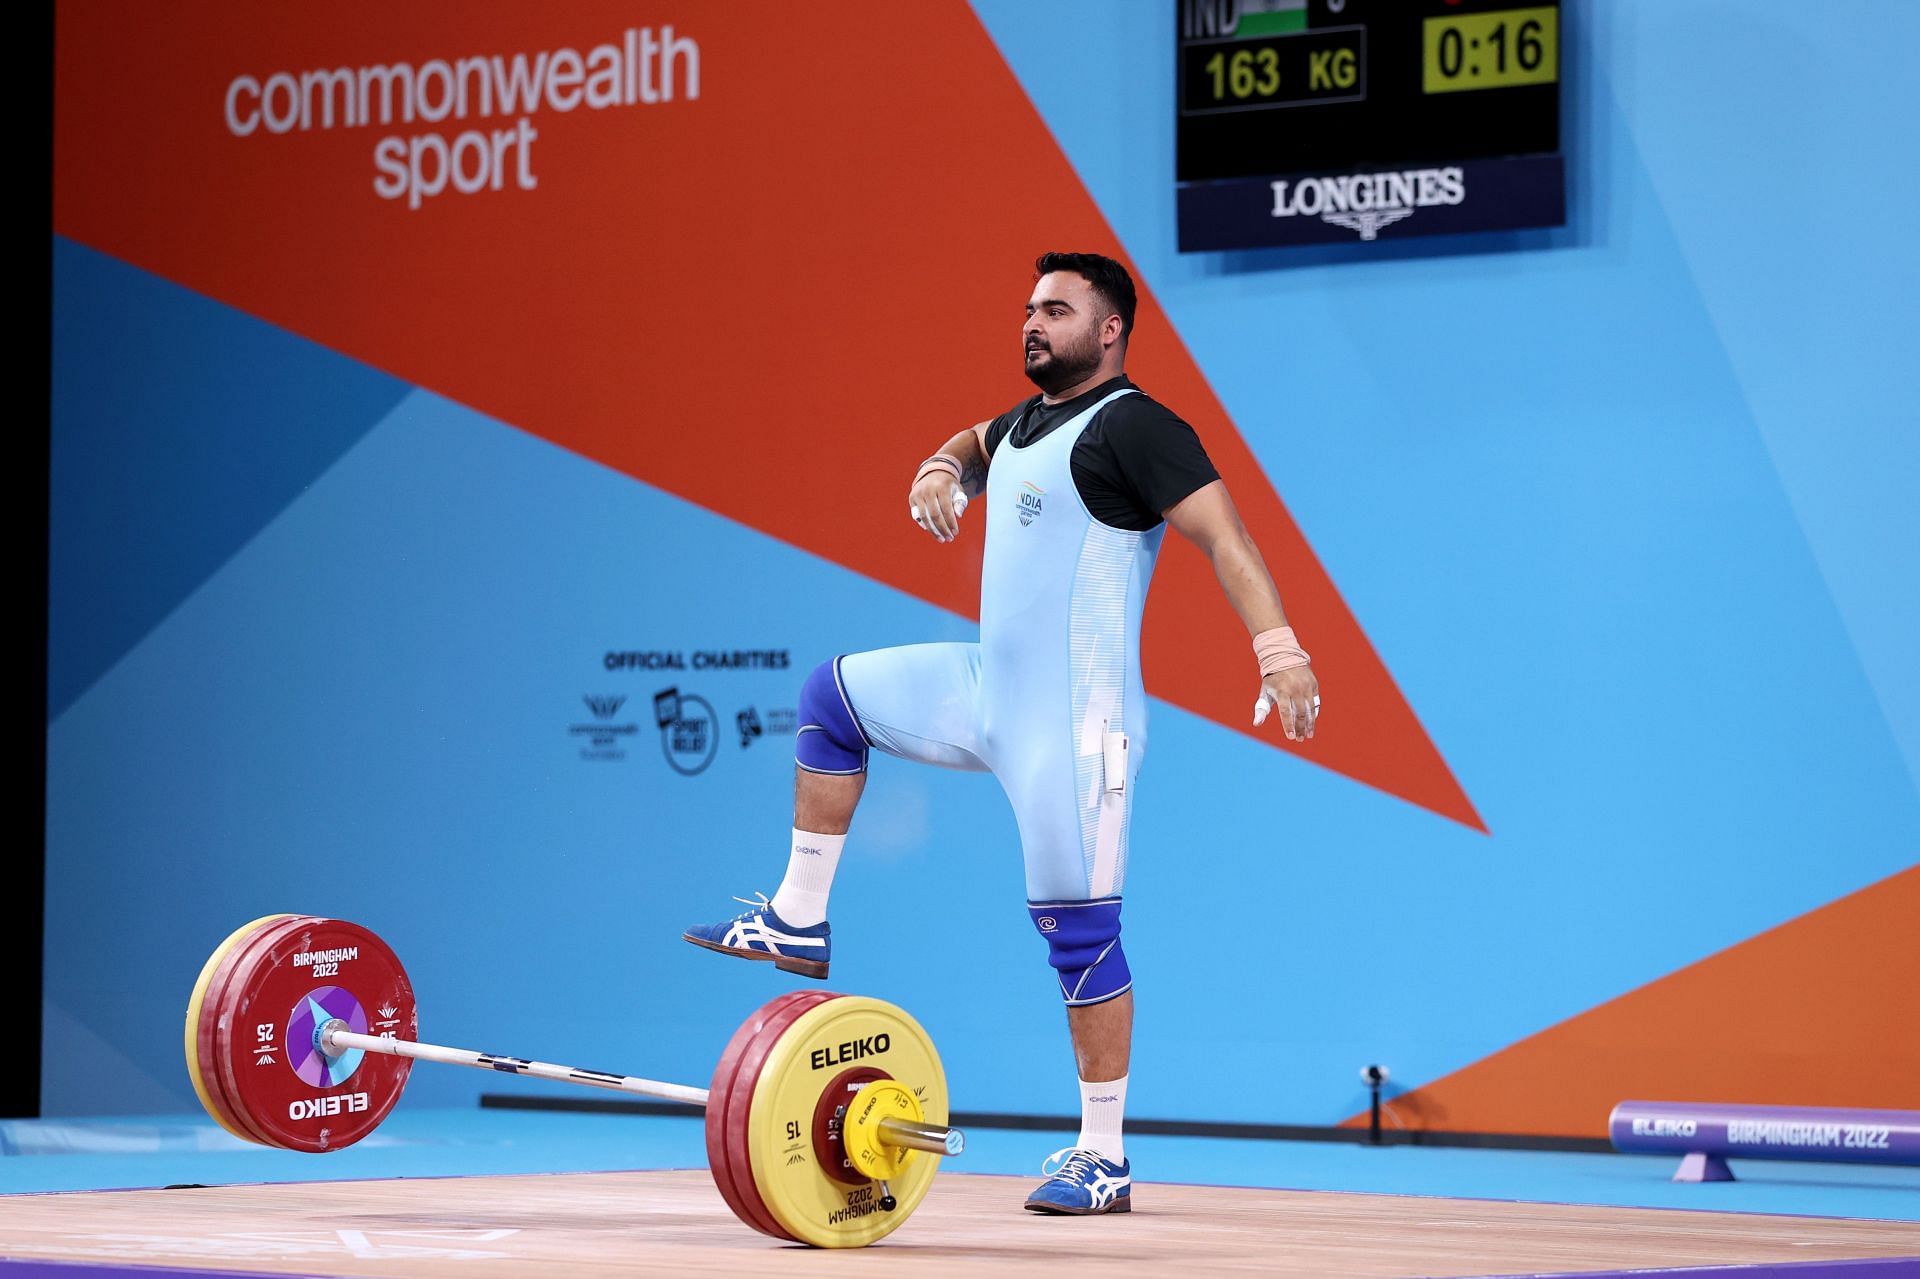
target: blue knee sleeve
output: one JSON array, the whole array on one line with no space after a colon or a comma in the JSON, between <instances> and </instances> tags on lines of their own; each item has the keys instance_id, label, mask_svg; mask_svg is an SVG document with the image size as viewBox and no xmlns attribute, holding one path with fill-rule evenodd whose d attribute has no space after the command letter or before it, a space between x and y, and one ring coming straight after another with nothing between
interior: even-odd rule
<instances>
[{"instance_id":1,"label":"blue knee sleeve","mask_svg":"<svg viewBox=\"0 0 1920 1279\"><path fill-rule=\"evenodd\" d=\"M839 678L839 657L815 667L803 684L799 701L795 759L800 767L814 773L847 775L865 772L867 764L867 742L853 715Z\"/></svg>"},{"instance_id":2,"label":"blue knee sleeve","mask_svg":"<svg viewBox=\"0 0 1920 1279\"><path fill-rule=\"evenodd\" d=\"M1131 977L1120 941L1121 900L1118 896L1091 901L1028 902L1028 908L1035 925L1050 946L1049 963L1057 972L1065 1002L1070 1006L1096 1004L1118 996L1131 988Z\"/></svg>"}]
</instances>

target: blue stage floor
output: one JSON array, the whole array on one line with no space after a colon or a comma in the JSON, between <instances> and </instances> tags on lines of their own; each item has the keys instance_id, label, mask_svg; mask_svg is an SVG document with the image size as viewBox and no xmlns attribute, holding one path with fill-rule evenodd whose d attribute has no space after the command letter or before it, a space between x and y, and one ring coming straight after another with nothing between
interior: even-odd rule
<instances>
[{"instance_id":1,"label":"blue stage floor","mask_svg":"<svg viewBox=\"0 0 1920 1279\"><path fill-rule=\"evenodd\" d=\"M204 1184L572 1172L705 1167L703 1127L697 1118L475 1110L408 1110L403 1107L360 1145L321 1157L269 1150L239 1142L207 1120L184 1116L0 1122L0 1194ZM1920 1168L1736 1160L1737 1182L1678 1186L1670 1181L1675 1158L1424 1148L1148 1136L1127 1141L1137 1180L1371 1193L1907 1220L1920 1220ZM1036 1174L1043 1157L1071 1139L1071 1133L974 1130L956 1166L972 1172Z\"/></svg>"}]
</instances>

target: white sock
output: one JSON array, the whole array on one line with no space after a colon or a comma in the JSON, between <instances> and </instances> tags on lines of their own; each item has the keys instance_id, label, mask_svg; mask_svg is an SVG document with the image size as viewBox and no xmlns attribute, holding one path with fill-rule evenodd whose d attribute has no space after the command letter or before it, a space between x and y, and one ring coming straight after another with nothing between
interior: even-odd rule
<instances>
[{"instance_id":1,"label":"white sock","mask_svg":"<svg viewBox=\"0 0 1920 1279\"><path fill-rule=\"evenodd\" d=\"M1080 1081L1082 1104L1082 1125L1076 1145L1095 1152L1112 1163L1124 1163L1125 1155L1122 1132L1128 1077L1123 1076L1116 1080L1096 1082Z\"/></svg>"},{"instance_id":2,"label":"white sock","mask_svg":"<svg viewBox=\"0 0 1920 1279\"><path fill-rule=\"evenodd\" d=\"M825 922L831 885L846 838L846 834L819 834L793 828L789 866L784 879L771 901L773 911L784 922L796 928L810 927Z\"/></svg>"}]
</instances>

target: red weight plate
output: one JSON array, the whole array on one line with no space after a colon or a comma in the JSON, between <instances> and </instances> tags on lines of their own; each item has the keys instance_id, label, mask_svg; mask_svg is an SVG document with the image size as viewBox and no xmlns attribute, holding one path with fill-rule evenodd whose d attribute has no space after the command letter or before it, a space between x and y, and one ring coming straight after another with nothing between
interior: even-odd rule
<instances>
[{"instance_id":1,"label":"red weight plate","mask_svg":"<svg viewBox=\"0 0 1920 1279\"><path fill-rule=\"evenodd\" d=\"M846 1109L861 1086L875 1080L892 1078L887 1072L874 1067L850 1067L834 1077L822 1091L815 1107L811 1133L814 1152L820 1167L829 1177L848 1185L861 1186L868 1184L870 1179L854 1169L844 1152L841 1133Z\"/></svg>"},{"instance_id":2,"label":"red weight plate","mask_svg":"<svg viewBox=\"0 0 1920 1279\"><path fill-rule=\"evenodd\" d=\"M275 947L286 945L301 947L300 941L315 925L329 922L321 917L307 915L291 917L281 926L255 934L235 955L220 996L226 1016L215 1021L212 1051L213 1069L229 1108L260 1143L278 1148L303 1149L286 1145L272 1129L251 1112L250 1078L237 1067L249 1063L257 1069L280 1057L278 1033L263 1041L261 1023L241 1019L237 1003L246 981Z\"/></svg>"},{"instance_id":3,"label":"red weight plate","mask_svg":"<svg viewBox=\"0 0 1920 1279\"><path fill-rule=\"evenodd\" d=\"M819 1005L842 996L833 992L817 992L817 998L784 1006L745 1047L736 1070L733 1089L729 1097L723 1136L728 1148L728 1165L738 1196L765 1223L762 1230L779 1238L793 1238L765 1206L754 1177L750 1141L751 1108L760 1074L778 1041L800 1017Z\"/></svg>"},{"instance_id":4,"label":"red weight plate","mask_svg":"<svg viewBox=\"0 0 1920 1279\"><path fill-rule=\"evenodd\" d=\"M223 998L230 1015L223 1019L215 1046L216 1065L231 1108L270 1145L313 1152L339 1148L363 1138L393 1108L411 1063L374 1054L363 1071L358 1051L329 1060L315 1050L317 1026L337 1016L362 1033L391 1033L411 1037L416 1027L411 990L393 954L365 928L305 916L293 927L261 936L238 957Z\"/></svg>"},{"instance_id":5,"label":"red weight plate","mask_svg":"<svg viewBox=\"0 0 1920 1279\"><path fill-rule=\"evenodd\" d=\"M277 1145L246 1112L224 1078L221 1063L226 1058L233 1015L232 979L241 964L274 938L291 933L313 921L315 917L296 915L276 918L231 947L211 977L204 996L197 1031L198 1066L209 1093L237 1132L262 1145Z\"/></svg>"},{"instance_id":6,"label":"red weight plate","mask_svg":"<svg viewBox=\"0 0 1920 1279\"><path fill-rule=\"evenodd\" d=\"M204 1023L214 1018L207 997L212 980L223 962L244 942L266 927L291 917L282 913L254 919L228 935L203 964L191 993L184 1022L184 1051L191 1081L197 1096L207 1111L224 1130L244 1140L252 1140L251 1135L239 1126L212 1076L211 1059L203 1062L200 1049L201 1030Z\"/></svg>"},{"instance_id":7,"label":"red weight plate","mask_svg":"<svg viewBox=\"0 0 1920 1279\"><path fill-rule=\"evenodd\" d=\"M778 996L757 1010L742 1022L731 1037L716 1067L709 1091L706 1131L710 1168L724 1197L730 1193L730 1179L723 1177L727 1159L725 1143L720 1139L724 1128L725 1099L729 1094L739 1058L749 1040L763 1027L767 1018L794 1001L819 992L797 991Z\"/></svg>"},{"instance_id":8,"label":"red weight plate","mask_svg":"<svg viewBox=\"0 0 1920 1279\"><path fill-rule=\"evenodd\" d=\"M236 1039L235 976L253 964L265 948L320 921L318 916L292 915L254 933L232 950L211 981L206 1001L209 1012L201 1021L201 1064L224 1107L249 1138L261 1144L278 1147L279 1143L249 1114L245 1097L234 1094L231 1070L227 1069ZM253 1027L246 1027L248 1035L256 1034Z\"/></svg>"},{"instance_id":9,"label":"red weight plate","mask_svg":"<svg viewBox=\"0 0 1920 1279\"><path fill-rule=\"evenodd\" d=\"M736 1083L741 1083L749 1107L753 1102L753 1086L759 1070L741 1080L741 1061L772 1022L799 1004L796 1015L824 999L823 991L790 991L763 1004L736 1029L721 1055L707 1094L707 1164L716 1188L734 1215L761 1233L779 1239L790 1239L769 1214L753 1184L753 1171L745 1153L745 1143L736 1146L728 1138L728 1122ZM747 1174L743 1180L732 1170L735 1157ZM741 1195L741 1181L745 1181L748 1195ZM763 1051L759 1060L767 1060Z\"/></svg>"},{"instance_id":10,"label":"red weight plate","mask_svg":"<svg viewBox=\"0 0 1920 1279\"><path fill-rule=\"evenodd\" d=\"M761 1232L786 1241L793 1238L767 1210L754 1177L747 1128L759 1073L773 1045L801 1015L833 996L823 992L803 992L795 999L782 1003L776 1011L760 1019L759 1028L748 1038L735 1062L725 1107L717 1112L709 1108L724 1150L723 1162L738 1215Z\"/></svg>"},{"instance_id":11,"label":"red weight plate","mask_svg":"<svg viewBox=\"0 0 1920 1279\"><path fill-rule=\"evenodd\" d=\"M410 982L394 953L370 930L339 920L305 918L298 927L275 932L249 946L236 964L225 994L226 1030L218 1045L217 1062L232 1107L264 1133L270 1144L317 1154L351 1145L376 1128L398 1101L412 1063L407 1059L353 1050L335 1059L322 1055L316 1045L318 1028L337 1017L358 1033L417 1038L417 1012Z\"/></svg>"},{"instance_id":12,"label":"red weight plate","mask_svg":"<svg viewBox=\"0 0 1920 1279\"><path fill-rule=\"evenodd\" d=\"M745 1224L784 1239L784 1233L771 1230L771 1218L754 1194L752 1208L739 1193L732 1165L732 1143L727 1141L727 1116L742 1057L770 1020L797 1003L810 1007L819 1001L821 991L799 991L778 996L750 1015L733 1034L715 1070L706 1111L705 1134L711 1174L726 1204ZM752 1081L746 1081L749 1095Z\"/></svg>"}]
</instances>

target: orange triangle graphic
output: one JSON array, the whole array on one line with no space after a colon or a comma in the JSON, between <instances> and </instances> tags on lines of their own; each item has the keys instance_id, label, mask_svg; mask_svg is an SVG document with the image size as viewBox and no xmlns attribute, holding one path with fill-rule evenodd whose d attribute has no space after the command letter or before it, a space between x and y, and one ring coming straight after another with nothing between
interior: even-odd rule
<instances>
[{"instance_id":1,"label":"orange triangle graphic","mask_svg":"<svg viewBox=\"0 0 1920 1279\"><path fill-rule=\"evenodd\" d=\"M1392 1101L1393 1110L1410 1129L1604 1137L1610 1108L1626 1099L1920 1110L1920 985L1915 978L1920 915L1919 864L1591 1009ZM1367 1115L1344 1120L1345 1126L1365 1126ZM1673 926L1685 927L1684 905ZM1655 895L1647 908L1663 909Z\"/></svg>"},{"instance_id":2,"label":"orange triangle graphic","mask_svg":"<svg viewBox=\"0 0 1920 1279\"><path fill-rule=\"evenodd\" d=\"M1036 254L1057 247L1123 253L1114 234L965 3L809 5L742 0L718 10L596 0L564 5L393 5L362 21L330 7L265 14L236 0L154 8L62 5L56 54L55 230L962 616L976 616L979 541L937 547L906 522L903 491L917 463L956 429L1009 407L1030 390L1019 374L1017 332ZM1143 292L1130 373L1199 430L1270 564L1326 692L1325 720L1311 745L1288 745L1270 722L1260 740L1477 829L1485 827L1156 302ZM656 93L675 80L674 101L560 110L547 101L525 116L477 113L482 72L463 80L466 116L324 123L320 72L526 55L572 47L589 63L642 46L697 42L649 64ZM1247 733L1257 680L1247 638L1199 553L1170 541L1143 637L1149 691L1229 728ZM439 146L462 167L436 196L383 199L376 186L417 156L427 186ZM232 130L256 102L239 76L251 76L286 132ZM712 607L750 610L716 579ZM630 547L636 561L681 548ZM1283 420L1262 433L1314 429Z\"/></svg>"}]
</instances>

